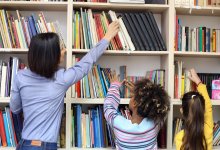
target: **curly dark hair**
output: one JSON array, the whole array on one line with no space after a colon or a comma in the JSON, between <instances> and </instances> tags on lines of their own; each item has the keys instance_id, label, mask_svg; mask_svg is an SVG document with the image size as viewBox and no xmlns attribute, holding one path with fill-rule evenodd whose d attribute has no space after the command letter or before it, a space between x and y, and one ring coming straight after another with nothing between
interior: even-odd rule
<instances>
[{"instance_id":1,"label":"curly dark hair","mask_svg":"<svg viewBox=\"0 0 220 150\"><path fill-rule=\"evenodd\" d=\"M139 81L138 80L135 84L134 89L134 100L138 103L138 107L137 111L140 116L146 118L153 120L156 124L163 124L167 116L168 112L170 108L170 98L165 90L159 85L154 84L148 79L144 79Z\"/></svg>"}]
</instances>

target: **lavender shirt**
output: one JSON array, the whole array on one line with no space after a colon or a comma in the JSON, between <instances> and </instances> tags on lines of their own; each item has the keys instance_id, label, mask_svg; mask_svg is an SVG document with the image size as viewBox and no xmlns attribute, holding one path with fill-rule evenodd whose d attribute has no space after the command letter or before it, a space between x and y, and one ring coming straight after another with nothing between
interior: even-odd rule
<instances>
[{"instance_id":1,"label":"lavender shirt","mask_svg":"<svg viewBox=\"0 0 220 150\"><path fill-rule=\"evenodd\" d=\"M103 53L108 46L109 42L103 39L80 60L76 65L72 67L67 70L63 69L59 69L55 74L55 80L48 79L30 71L29 69L22 70L18 72L13 84L10 102L10 108L13 113L20 113L23 109L24 119L24 127L22 133L22 138L29 140L38 140L46 142L57 142L60 126L61 120L64 104L64 98L65 94L69 87L84 77L91 69L93 65Z\"/></svg>"}]
</instances>

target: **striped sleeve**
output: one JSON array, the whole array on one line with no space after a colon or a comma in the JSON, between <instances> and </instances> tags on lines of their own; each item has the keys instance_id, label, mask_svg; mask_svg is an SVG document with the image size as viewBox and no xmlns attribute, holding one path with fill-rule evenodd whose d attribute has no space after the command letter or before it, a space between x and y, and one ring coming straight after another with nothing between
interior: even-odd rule
<instances>
[{"instance_id":1,"label":"striped sleeve","mask_svg":"<svg viewBox=\"0 0 220 150\"><path fill-rule=\"evenodd\" d=\"M119 115L117 112L118 107L120 103L120 95L119 88L121 85L121 83L117 82L113 82L115 83L112 83L108 91L107 96L105 99L104 104L104 115L106 120L111 127L113 127L113 125L115 117Z\"/></svg>"}]
</instances>

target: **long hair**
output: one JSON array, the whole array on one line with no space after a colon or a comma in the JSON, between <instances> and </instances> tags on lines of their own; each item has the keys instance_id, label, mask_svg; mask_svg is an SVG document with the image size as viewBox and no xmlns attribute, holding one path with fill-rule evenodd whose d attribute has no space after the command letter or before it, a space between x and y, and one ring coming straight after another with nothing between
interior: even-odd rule
<instances>
[{"instance_id":1,"label":"long hair","mask_svg":"<svg viewBox=\"0 0 220 150\"><path fill-rule=\"evenodd\" d=\"M181 150L207 150L207 144L205 139L204 130L204 121L205 105L205 101L202 95L197 92L189 92L185 94L184 95L182 99L182 104L184 123L184 132L183 143L181 147Z\"/></svg>"}]
</instances>

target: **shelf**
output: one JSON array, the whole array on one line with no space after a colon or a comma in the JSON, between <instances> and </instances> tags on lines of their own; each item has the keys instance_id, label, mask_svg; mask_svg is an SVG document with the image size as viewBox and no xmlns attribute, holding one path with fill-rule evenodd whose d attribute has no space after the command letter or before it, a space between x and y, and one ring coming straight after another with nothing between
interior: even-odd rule
<instances>
[{"instance_id":1,"label":"shelf","mask_svg":"<svg viewBox=\"0 0 220 150\"><path fill-rule=\"evenodd\" d=\"M181 99L175 99L171 100L171 103L174 105L180 105L183 103L179 100ZM215 106L220 106L220 100L215 100L211 99L212 105Z\"/></svg>"},{"instance_id":2,"label":"shelf","mask_svg":"<svg viewBox=\"0 0 220 150\"><path fill-rule=\"evenodd\" d=\"M114 50L106 50L104 54L107 55L119 55L124 56L122 55L128 56L132 55L139 56L137 55L144 56L142 55L146 56L150 55L151 56L158 56L167 55L170 53L167 51L130 51ZM84 54L88 52L89 52L89 50L83 49L74 49L71 51L75 54Z\"/></svg>"},{"instance_id":3,"label":"shelf","mask_svg":"<svg viewBox=\"0 0 220 150\"><path fill-rule=\"evenodd\" d=\"M154 13L161 13L168 9L169 7L169 5L165 5L151 4L124 4L118 3L120 4L106 3L99 3L85 2L87 3L79 2L73 2L73 8L89 8L99 10L118 10L123 11L127 10L132 11L145 11L149 10L153 12Z\"/></svg>"},{"instance_id":4,"label":"shelf","mask_svg":"<svg viewBox=\"0 0 220 150\"><path fill-rule=\"evenodd\" d=\"M32 10L39 11L65 11L67 10L68 2L44 2L24 1L0 1L0 9L15 10L20 10L25 11L23 10L30 11L34 11Z\"/></svg>"},{"instance_id":5,"label":"shelf","mask_svg":"<svg viewBox=\"0 0 220 150\"><path fill-rule=\"evenodd\" d=\"M184 6L175 6L176 11L177 15L194 15L209 16L220 16L220 7L205 7L195 6L191 7L187 6L186 7Z\"/></svg>"},{"instance_id":6,"label":"shelf","mask_svg":"<svg viewBox=\"0 0 220 150\"><path fill-rule=\"evenodd\" d=\"M91 99L87 99L77 98L72 98L71 101L72 104L103 104L104 103L104 99L102 98L98 99L100 98ZM126 98L125 99L121 99L121 103L119 104L129 104L130 99Z\"/></svg>"},{"instance_id":7,"label":"shelf","mask_svg":"<svg viewBox=\"0 0 220 150\"><path fill-rule=\"evenodd\" d=\"M0 97L0 104L3 103L9 103L10 101L10 97Z\"/></svg>"},{"instance_id":8,"label":"shelf","mask_svg":"<svg viewBox=\"0 0 220 150\"><path fill-rule=\"evenodd\" d=\"M195 57L195 56L198 57L220 57L220 53L212 52L186 52L178 51L174 51L174 55L177 56L182 56Z\"/></svg>"},{"instance_id":9,"label":"shelf","mask_svg":"<svg viewBox=\"0 0 220 150\"><path fill-rule=\"evenodd\" d=\"M28 49L14 48L0 48L0 53L27 53L28 51Z\"/></svg>"}]
</instances>

